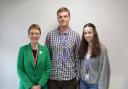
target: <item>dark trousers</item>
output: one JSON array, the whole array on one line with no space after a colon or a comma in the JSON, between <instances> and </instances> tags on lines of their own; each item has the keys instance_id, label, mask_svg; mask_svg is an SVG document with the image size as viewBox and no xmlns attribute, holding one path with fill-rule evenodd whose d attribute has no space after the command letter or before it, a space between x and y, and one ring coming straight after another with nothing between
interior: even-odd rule
<instances>
[{"instance_id":1,"label":"dark trousers","mask_svg":"<svg viewBox=\"0 0 128 89\"><path fill-rule=\"evenodd\" d=\"M48 83L48 89L77 89L77 79L75 78L72 79L67 81L63 81L51 80L49 78Z\"/></svg>"}]
</instances>

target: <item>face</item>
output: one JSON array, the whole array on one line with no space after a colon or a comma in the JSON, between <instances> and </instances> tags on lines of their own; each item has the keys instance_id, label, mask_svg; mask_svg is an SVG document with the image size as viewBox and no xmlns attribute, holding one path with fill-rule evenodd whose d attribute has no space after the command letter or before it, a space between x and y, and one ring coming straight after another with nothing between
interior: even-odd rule
<instances>
[{"instance_id":1,"label":"face","mask_svg":"<svg viewBox=\"0 0 128 89\"><path fill-rule=\"evenodd\" d=\"M59 24L60 27L68 27L70 19L69 13L66 11L62 12L59 12L57 16L57 17Z\"/></svg>"},{"instance_id":2,"label":"face","mask_svg":"<svg viewBox=\"0 0 128 89\"><path fill-rule=\"evenodd\" d=\"M84 38L88 41L86 42L91 43L94 37L94 32L92 27L85 27L84 30Z\"/></svg>"},{"instance_id":3,"label":"face","mask_svg":"<svg viewBox=\"0 0 128 89\"><path fill-rule=\"evenodd\" d=\"M38 43L38 41L40 37L40 35L41 35L39 30L35 28L34 28L29 31L28 36L30 40L30 42L34 44Z\"/></svg>"}]
</instances>

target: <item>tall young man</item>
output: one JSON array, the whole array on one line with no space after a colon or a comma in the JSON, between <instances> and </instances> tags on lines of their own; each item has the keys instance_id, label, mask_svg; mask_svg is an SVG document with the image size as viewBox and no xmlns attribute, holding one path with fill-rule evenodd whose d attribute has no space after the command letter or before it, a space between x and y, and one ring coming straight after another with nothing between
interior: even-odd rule
<instances>
[{"instance_id":1,"label":"tall young man","mask_svg":"<svg viewBox=\"0 0 128 89\"><path fill-rule=\"evenodd\" d=\"M50 52L52 64L52 70L50 78L48 82L48 89L77 89L77 78L79 77L80 65L80 60L78 60L78 51L80 42L80 38L79 34L75 32L69 27L70 16L70 12L67 7L62 7L58 9L57 14L57 18L59 25L58 27L47 34L46 40L46 44L48 47Z\"/></svg>"}]
</instances>

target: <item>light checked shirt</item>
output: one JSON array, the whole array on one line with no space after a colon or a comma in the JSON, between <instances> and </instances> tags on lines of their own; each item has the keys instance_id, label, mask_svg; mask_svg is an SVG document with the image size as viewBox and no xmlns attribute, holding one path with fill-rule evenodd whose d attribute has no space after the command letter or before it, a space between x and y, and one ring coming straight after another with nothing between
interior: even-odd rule
<instances>
[{"instance_id":1,"label":"light checked shirt","mask_svg":"<svg viewBox=\"0 0 128 89\"><path fill-rule=\"evenodd\" d=\"M58 29L56 29L52 31L47 34L46 40L46 44L49 49L51 57L52 66L52 70L51 74L50 79L55 80L70 80L74 78L75 77L77 77L78 78L80 74L80 60L78 58L78 51L80 43L80 38L79 34L75 32L70 29L69 30L69 31L65 33L61 33Z\"/></svg>"}]
</instances>

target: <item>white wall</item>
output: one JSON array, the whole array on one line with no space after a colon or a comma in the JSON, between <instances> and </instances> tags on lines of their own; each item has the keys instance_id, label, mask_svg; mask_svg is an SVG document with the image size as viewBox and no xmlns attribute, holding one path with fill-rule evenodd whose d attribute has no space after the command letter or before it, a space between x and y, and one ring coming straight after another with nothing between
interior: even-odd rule
<instances>
[{"instance_id":1,"label":"white wall","mask_svg":"<svg viewBox=\"0 0 128 89\"><path fill-rule=\"evenodd\" d=\"M19 80L16 71L16 66L18 50L19 47L29 42L27 35L27 30L30 25L30 24L35 23L39 24L41 26L42 30L42 35L40 41L43 45L44 44L45 38L47 33L58 25L56 18L56 12L58 8L64 6L68 7L71 12L71 22L70 26L76 31L81 34L82 32L83 25L89 22L91 22L95 24L97 28L101 42L107 47L111 65L111 76L110 89L128 89L128 76L127 78L128 72L127 68L128 58L127 52L128 48L128 42L127 38L128 30L128 1L126 0L0 0L0 28L1 26L0 33L0 89L18 89Z\"/></svg>"}]
</instances>

